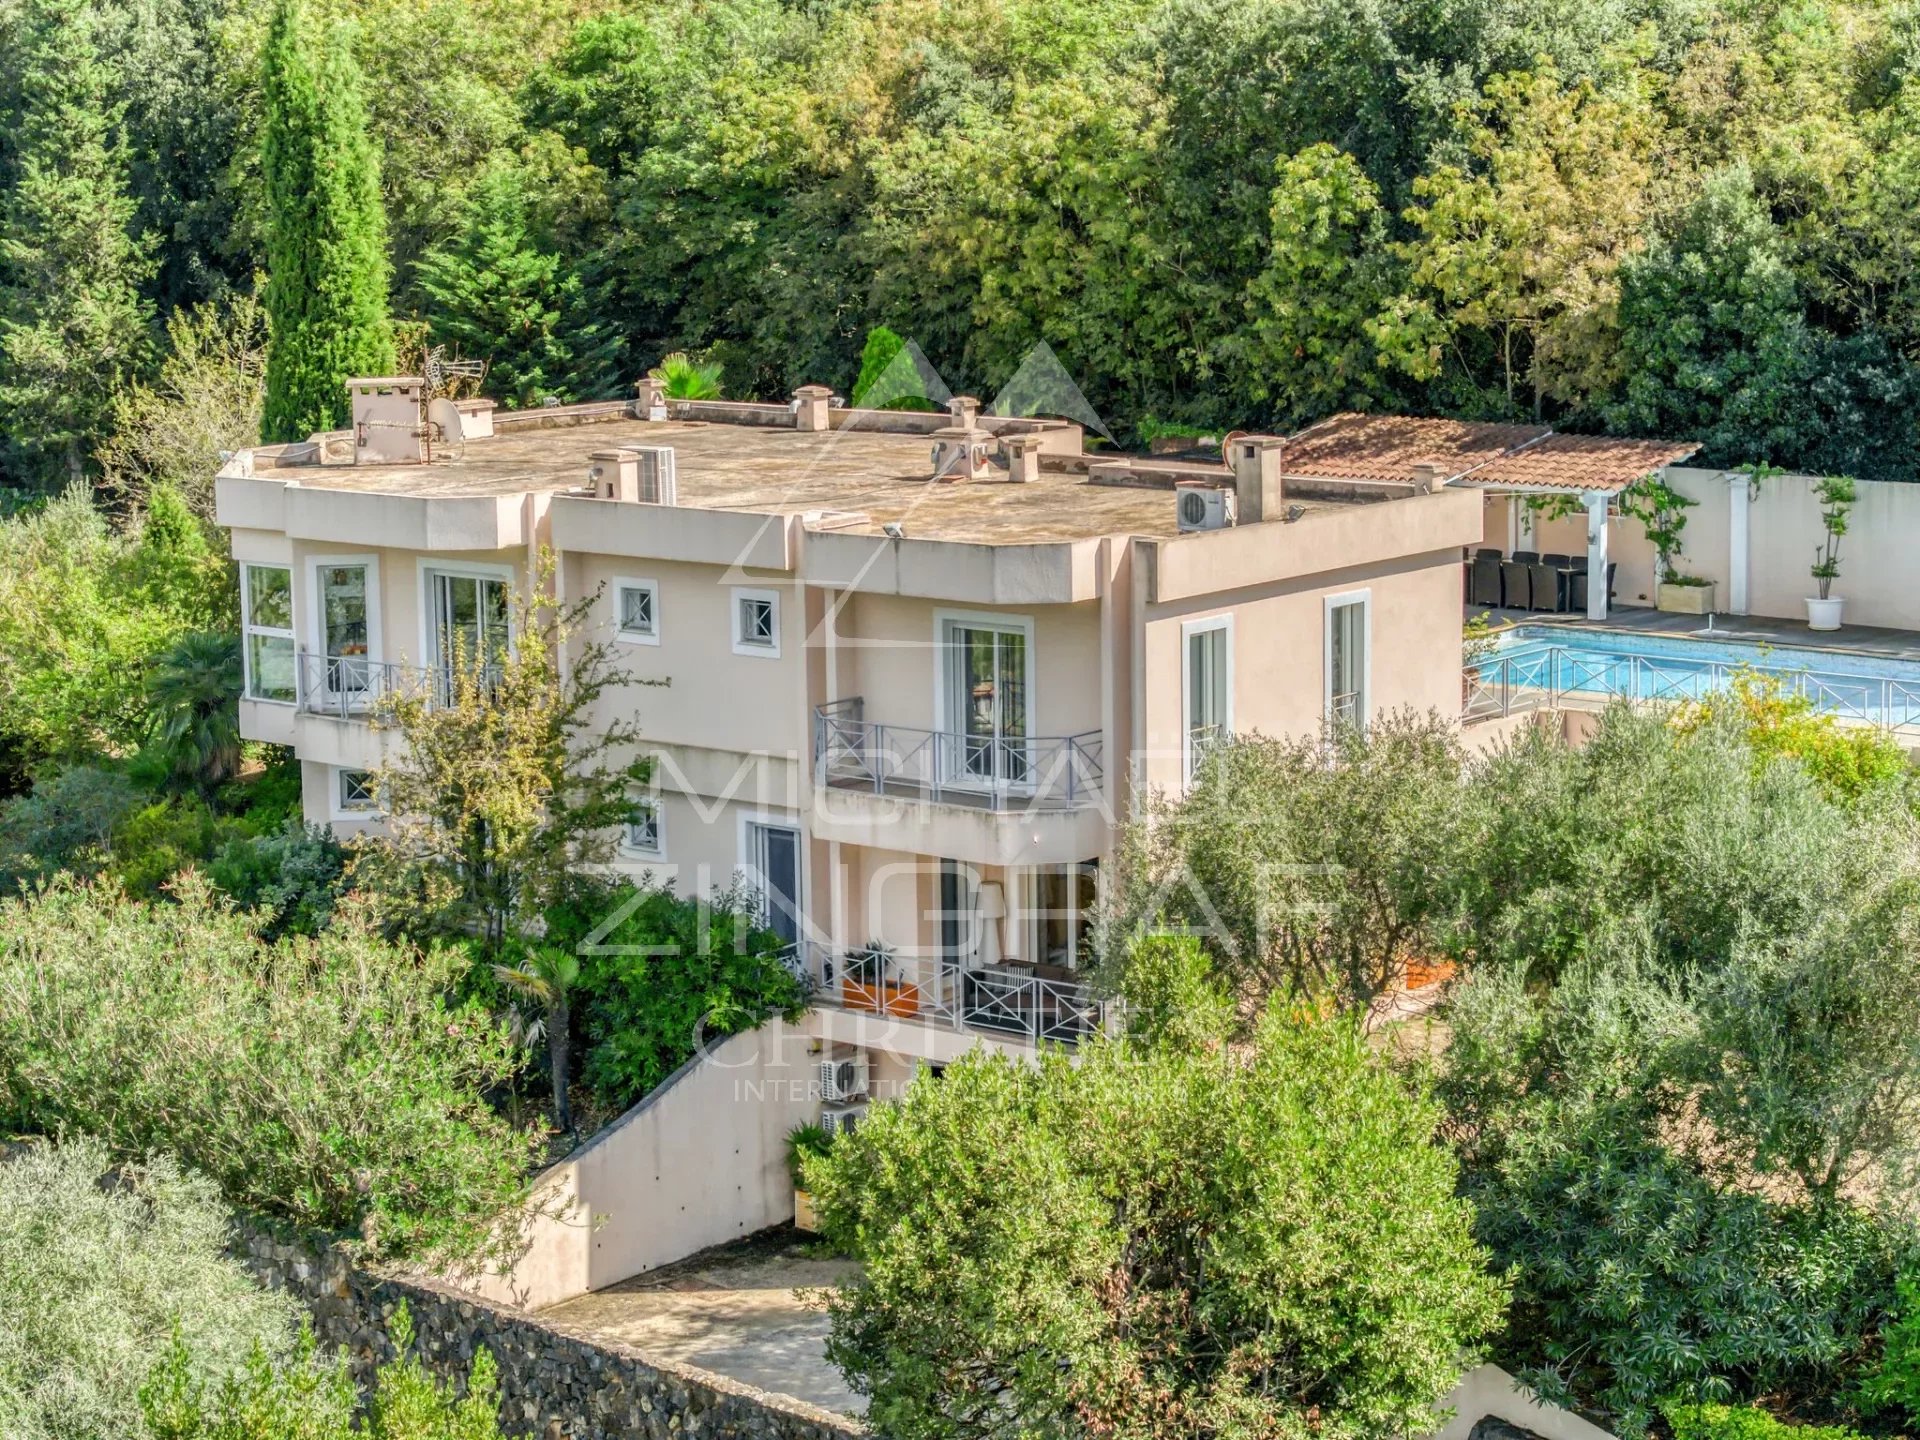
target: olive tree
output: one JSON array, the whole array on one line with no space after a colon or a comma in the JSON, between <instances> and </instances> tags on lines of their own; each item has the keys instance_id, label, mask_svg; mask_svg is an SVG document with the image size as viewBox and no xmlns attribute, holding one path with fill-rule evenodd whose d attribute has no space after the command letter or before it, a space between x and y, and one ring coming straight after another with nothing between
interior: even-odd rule
<instances>
[{"instance_id":1,"label":"olive tree","mask_svg":"<svg viewBox=\"0 0 1920 1440\"><path fill-rule=\"evenodd\" d=\"M1455 1196L1455 1161L1434 1139L1438 1106L1385 1068L1350 1022L1299 1024L1274 1009L1245 1046L1092 1044L1078 1062L1054 1053L1031 1065L976 1052L884 1108L806 1170L826 1232L865 1261L862 1275L830 1301L829 1355L869 1400L872 1427L899 1440L962 1440L991 1436L1373 1437L1431 1429L1431 1407L1454 1384L1499 1314L1504 1293L1471 1237L1471 1210Z\"/></svg>"}]
</instances>

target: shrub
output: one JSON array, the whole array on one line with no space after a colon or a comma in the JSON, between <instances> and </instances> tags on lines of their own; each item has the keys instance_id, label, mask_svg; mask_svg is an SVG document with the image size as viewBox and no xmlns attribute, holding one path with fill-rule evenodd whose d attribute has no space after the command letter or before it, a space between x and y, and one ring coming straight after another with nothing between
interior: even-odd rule
<instances>
[{"instance_id":1,"label":"shrub","mask_svg":"<svg viewBox=\"0 0 1920 1440\"><path fill-rule=\"evenodd\" d=\"M520 1057L495 1019L474 1007L448 1007L449 958L383 943L353 916L340 916L316 939L260 943L244 918L215 903L203 879L188 877L172 905L142 905L101 890L63 883L36 900L0 903L0 1125L30 1131L92 1130L125 1155L167 1149L214 1178L236 1206L335 1231L359 1228L378 1252L435 1254L484 1250L491 1220L520 1200L539 1137L515 1130L491 1111L482 1097L514 1072Z\"/></svg>"},{"instance_id":2,"label":"shrub","mask_svg":"<svg viewBox=\"0 0 1920 1440\"><path fill-rule=\"evenodd\" d=\"M196 1376L191 1347L178 1342L140 1396L152 1440L391 1440L500 1440L497 1368L489 1350L477 1347L463 1396L427 1373L413 1349L413 1328L405 1302L394 1313L392 1337L400 1357L379 1367L360 1424L356 1425L357 1395L343 1354L320 1364L309 1333L290 1363L276 1365L263 1351L256 1351L243 1371L212 1387Z\"/></svg>"},{"instance_id":3,"label":"shrub","mask_svg":"<svg viewBox=\"0 0 1920 1440\"><path fill-rule=\"evenodd\" d=\"M1086 1433L1116 1437L1298 1435L1357 1440L1431 1429L1431 1407L1455 1382L1499 1314L1502 1293L1470 1236L1471 1210L1454 1195L1455 1162L1432 1138L1439 1109L1384 1068L1348 1024L1295 1025L1270 1012L1247 1050L1152 1051L1100 1041L1076 1061L1054 1053L1034 1065L975 1052L870 1115L867 1124L804 1169L828 1238L863 1259L865 1272L830 1301L829 1355L870 1400L869 1424L897 1440Z\"/></svg>"},{"instance_id":4,"label":"shrub","mask_svg":"<svg viewBox=\"0 0 1920 1440\"><path fill-rule=\"evenodd\" d=\"M114 771L81 765L36 782L31 794L0 802L0 891L43 880L63 870L85 875L94 874L108 863L112 833L141 806L141 796L130 780Z\"/></svg>"},{"instance_id":5,"label":"shrub","mask_svg":"<svg viewBox=\"0 0 1920 1440\"><path fill-rule=\"evenodd\" d=\"M1781 1420L1769 1412L1752 1406L1731 1406L1674 1399L1663 1403L1661 1409L1675 1440L1864 1440L1857 1431L1841 1426L1797 1426Z\"/></svg>"},{"instance_id":6,"label":"shrub","mask_svg":"<svg viewBox=\"0 0 1920 1440\"><path fill-rule=\"evenodd\" d=\"M345 851L326 826L305 825L296 818L288 820L278 832L229 840L208 865L208 880L243 908L259 912L256 921L263 939L274 940L286 934L317 935L329 921L344 884Z\"/></svg>"},{"instance_id":7,"label":"shrub","mask_svg":"<svg viewBox=\"0 0 1920 1440\"><path fill-rule=\"evenodd\" d=\"M575 986L575 1013L585 1048L583 1077L605 1106L619 1111L636 1102L696 1053L697 1047L754 1027L776 1014L796 1019L804 1006L804 987L782 961L783 941L753 920L753 901L743 893L721 894L704 905L663 890L621 885L552 917L554 942L579 949L582 970ZM583 943L604 917L612 920L594 944Z\"/></svg>"},{"instance_id":8,"label":"shrub","mask_svg":"<svg viewBox=\"0 0 1920 1440\"><path fill-rule=\"evenodd\" d=\"M1729 690L1681 707L1673 722L1683 734L1695 733L1724 715L1736 726L1759 764L1784 756L1800 764L1830 797L1847 803L1897 787L1913 773L1904 749L1887 735L1866 727L1841 727L1833 715L1817 713L1811 696L1788 693L1779 678L1753 671L1736 675Z\"/></svg>"},{"instance_id":9,"label":"shrub","mask_svg":"<svg viewBox=\"0 0 1920 1440\"><path fill-rule=\"evenodd\" d=\"M10 1440L80 1440L141 1435L139 1392L144 1381L162 1362L175 1338L192 1353L182 1373L195 1384L217 1383L255 1353L265 1359L283 1355L293 1334L294 1311L288 1299L261 1291L240 1265L224 1256L229 1221L212 1183L163 1158L124 1164L110 1176L112 1158L105 1144L88 1137L59 1144L28 1143L0 1162L0 1431Z\"/></svg>"},{"instance_id":10,"label":"shrub","mask_svg":"<svg viewBox=\"0 0 1920 1440\"><path fill-rule=\"evenodd\" d=\"M1876 1413L1889 1410L1903 1413L1911 1424L1920 1425L1920 1269L1909 1268L1898 1278L1895 1308L1881 1335L1882 1354L1862 1386L1862 1398L1869 1410Z\"/></svg>"}]
</instances>

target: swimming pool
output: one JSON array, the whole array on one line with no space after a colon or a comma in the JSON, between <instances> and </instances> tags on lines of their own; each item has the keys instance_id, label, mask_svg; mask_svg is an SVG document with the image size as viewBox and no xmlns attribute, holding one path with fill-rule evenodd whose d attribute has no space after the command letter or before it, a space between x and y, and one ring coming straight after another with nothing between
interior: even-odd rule
<instances>
[{"instance_id":1,"label":"swimming pool","mask_svg":"<svg viewBox=\"0 0 1920 1440\"><path fill-rule=\"evenodd\" d=\"M1892 729L1920 729L1920 662L1892 656L1691 636L1523 625L1501 633L1494 654L1478 663L1478 677L1469 676L1466 710L1470 719L1555 703L1564 698L1697 699L1728 686L1736 673L1747 669L1776 677L1789 692L1807 695L1819 711Z\"/></svg>"}]
</instances>

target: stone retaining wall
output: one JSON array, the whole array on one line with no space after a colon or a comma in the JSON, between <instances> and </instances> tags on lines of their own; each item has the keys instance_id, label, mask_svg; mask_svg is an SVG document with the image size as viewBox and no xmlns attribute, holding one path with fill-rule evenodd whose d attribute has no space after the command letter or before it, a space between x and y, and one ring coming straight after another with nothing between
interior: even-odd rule
<instances>
[{"instance_id":1,"label":"stone retaining wall","mask_svg":"<svg viewBox=\"0 0 1920 1440\"><path fill-rule=\"evenodd\" d=\"M463 1385L477 1347L491 1351L499 1369L502 1424L510 1433L555 1440L853 1440L867 1432L855 1421L688 1366L646 1357L634 1349L545 1322L534 1315L474 1298L428 1278L358 1268L340 1251L250 1228L236 1246L237 1253L264 1285L293 1294L307 1306L323 1350L344 1348L361 1384L394 1352L387 1332L396 1307L405 1300L415 1328L417 1351L430 1371Z\"/></svg>"}]
</instances>

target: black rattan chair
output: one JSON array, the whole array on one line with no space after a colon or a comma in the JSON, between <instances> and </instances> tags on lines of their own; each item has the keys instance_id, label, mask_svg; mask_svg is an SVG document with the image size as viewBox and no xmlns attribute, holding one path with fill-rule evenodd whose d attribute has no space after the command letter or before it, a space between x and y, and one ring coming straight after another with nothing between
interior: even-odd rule
<instances>
[{"instance_id":1,"label":"black rattan chair","mask_svg":"<svg viewBox=\"0 0 1920 1440\"><path fill-rule=\"evenodd\" d=\"M1531 587L1531 568L1523 562L1509 560L1501 563L1502 591L1501 605L1505 608L1530 609Z\"/></svg>"}]
</instances>

